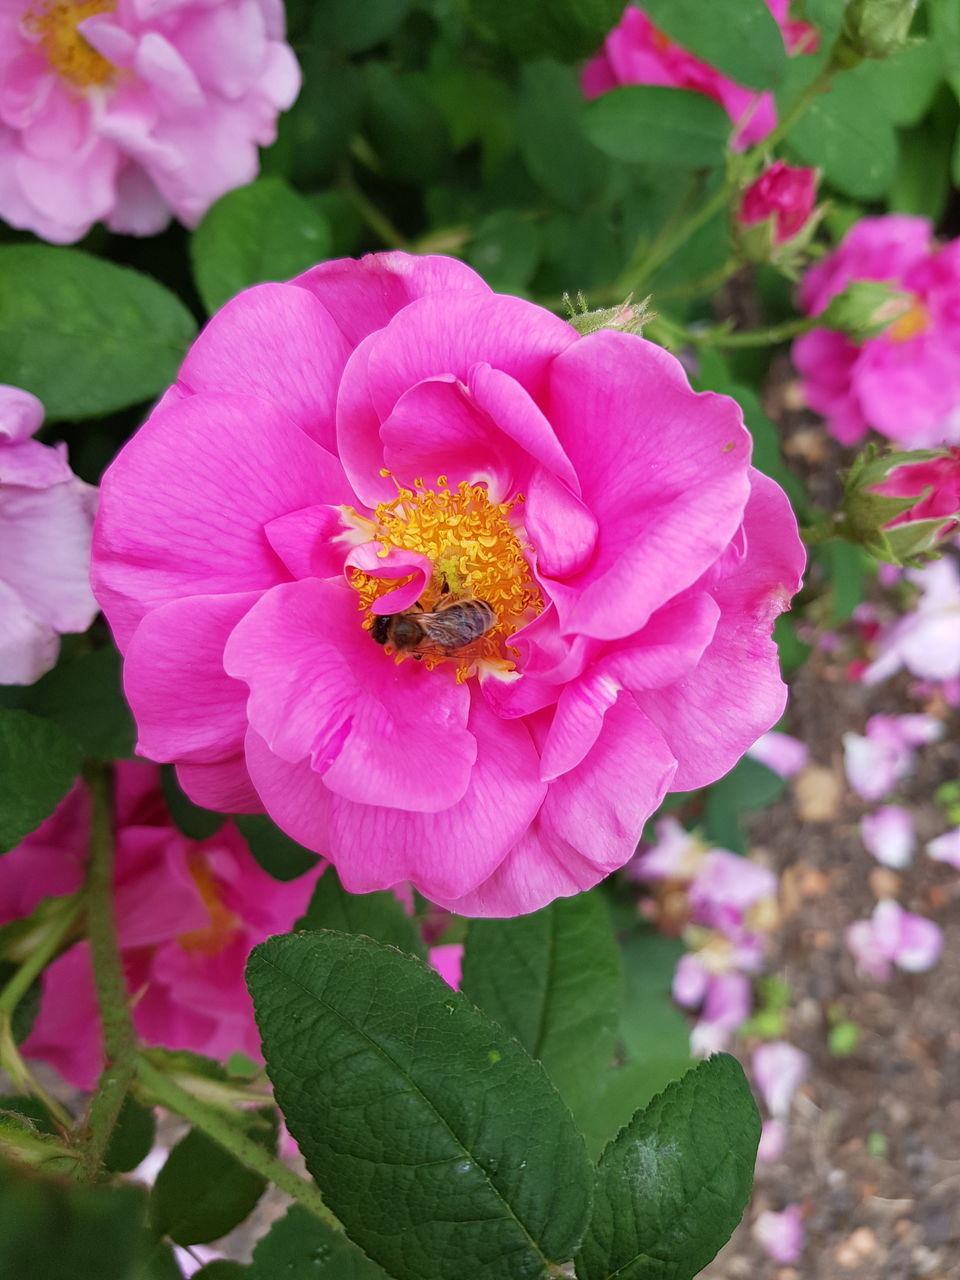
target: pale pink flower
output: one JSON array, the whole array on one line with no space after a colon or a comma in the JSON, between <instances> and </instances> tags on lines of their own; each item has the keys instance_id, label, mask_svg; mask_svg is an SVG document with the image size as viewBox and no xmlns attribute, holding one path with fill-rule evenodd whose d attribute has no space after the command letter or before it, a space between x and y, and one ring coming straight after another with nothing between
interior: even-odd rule
<instances>
[{"instance_id":1,"label":"pale pink flower","mask_svg":"<svg viewBox=\"0 0 960 1280\"><path fill-rule=\"evenodd\" d=\"M908 570L905 577L921 589L921 596L914 609L884 631L876 646L876 657L863 673L864 683L876 684L904 668L923 679L948 680L960 677L960 573L953 555L947 555L923 568Z\"/></svg>"},{"instance_id":2,"label":"pale pink flower","mask_svg":"<svg viewBox=\"0 0 960 1280\"><path fill-rule=\"evenodd\" d=\"M633 84L652 84L687 89L704 94L722 106L736 126L732 145L737 151L753 145L768 135L776 125L776 113L772 95L768 92L758 93L733 81L671 40L654 26L640 6L628 5L619 24L606 38L601 50L584 68L581 82L584 95L591 99L615 88ZM785 43L790 51L811 51L816 45L815 31L804 23L791 22L788 17L789 0L765 0L783 32Z\"/></svg>"},{"instance_id":3,"label":"pale pink flower","mask_svg":"<svg viewBox=\"0 0 960 1280\"><path fill-rule=\"evenodd\" d=\"M910 864L916 843L913 818L910 811L898 805L882 806L872 813L865 814L861 821L861 835L865 848L880 863L892 868L902 868Z\"/></svg>"},{"instance_id":4,"label":"pale pink flower","mask_svg":"<svg viewBox=\"0 0 960 1280\"><path fill-rule=\"evenodd\" d=\"M829 432L843 444L855 444L870 427L893 440L917 448L960 443L960 364L955 357L960 337L960 240L938 247L932 242L932 226L927 219L899 214L858 220L835 251L809 270L801 284L800 301L807 314L816 315L853 280L881 280L912 295L912 307L881 334L858 345L839 332L821 328L799 337L793 344L793 360L800 373L807 404L826 418Z\"/></svg>"},{"instance_id":5,"label":"pale pink flower","mask_svg":"<svg viewBox=\"0 0 960 1280\"><path fill-rule=\"evenodd\" d=\"M753 1226L754 1236L771 1259L778 1264L790 1265L799 1259L805 1246L805 1231L802 1208L798 1205L791 1205L780 1212L764 1211L759 1214Z\"/></svg>"},{"instance_id":6,"label":"pale pink flower","mask_svg":"<svg viewBox=\"0 0 960 1280\"><path fill-rule=\"evenodd\" d=\"M935 860L944 862L960 870L960 826L928 842L925 847L927 854Z\"/></svg>"},{"instance_id":7,"label":"pale pink flower","mask_svg":"<svg viewBox=\"0 0 960 1280\"><path fill-rule=\"evenodd\" d=\"M785 778L793 777L809 764L809 750L805 743L790 735L777 731L770 731L760 737L756 743L748 750L747 755Z\"/></svg>"},{"instance_id":8,"label":"pale pink flower","mask_svg":"<svg viewBox=\"0 0 960 1280\"><path fill-rule=\"evenodd\" d=\"M787 1041L773 1041L760 1044L753 1052L751 1063L753 1078L760 1092L767 1109L774 1118L783 1119L789 1114L794 1094L809 1072L810 1060L808 1055Z\"/></svg>"},{"instance_id":9,"label":"pale pink flower","mask_svg":"<svg viewBox=\"0 0 960 1280\"><path fill-rule=\"evenodd\" d=\"M860 969L881 982L889 979L894 966L908 972L921 972L932 968L939 958L943 945L942 931L933 921L907 911L890 898L878 902L870 919L855 922L846 929L846 942Z\"/></svg>"},{"instance_id":10,"label":"pale pink flower","mask_svg":"<svg viewBox=\"0 0 960 1280\"><path fill-rule=\"evenodd\" d=\"M43 406L32 394L14 387L0 385L0 684L30 685L57 662L60 634L86 631L99 611L88 580L96 490L75 477L68 464L65 445L47 446L31 439L43 422Z\"/></svg>"},{"instance_id":11,"label":"pale pink flower","mask_svg":"<svg viewBox=\"0 0 960 1280\"><path fill-rule=\"evenodd\" d=\"M296 840L333 861L348 892L384 889L406 879L440 906L467 914L512 915L587 888L630 859L646 822L669 788L693 789L721 776L781 713L785 698L771 624L798 585L804 558L789 505L778 486L749 467L749 441L738 405L721 395L692 393L679 362L661 348L634 335L603 330L586 336L528 301L495 294L464 263L393 253L322 264L290 284L262 284L239 295L211 320L187 356L179 378L105 475L95 543L95 587L125 657L125 688L139 726L141 753L177 765L182 784L195 801L229 812L265 810ZM391 643L391 616L448 604L447 598L487 601L478 640L468 647L436 642L417 660Z\"/></svg>"},{"instance_id":12,"label":"pale pink flower","mask_svg":"<svg viewBox=\"0 0 960 1280\"><path fill-rule=\"evenodd\" d=\"M845 770L850 787L866 801L875 801L885 798L900 781L911 774L915 765L915 748L937 740L943 733L943 724L933 717L918 714L895 717L877 714L868 720L865 735L846 733L842 735Z\"/></svg>"},{"instance_id":13,"label":"pale pink flower","mask_svg":"<svg viewBox=\"0 0 960 1280\"><path fill-rule=\"evenodd\" d=\"M750 909L767 900L776 899L779 880L773 871L748 858L715 847L706 854L689 887L688 895L694 922L720 931L732 938L737 938L739 930L743 928Z\"/></svg>"},{"instance_id":14,"label":"pale pink flower","mask_svg":"<svg viewBox=\"0 0 960 1280\"><path fill-rule=\"evenodd\" d=\"M117 767L115 904L120 945L137 1031L147 1044L192 1050L222 1060L239 1051L259 1061L259 1038L244 980L244 964L252 946L272 934L288 931L306 907L317 875L314 871L286 884L274 880L259 868L231 822L202 843L189 840L174 827L162 795L156 770L143 762L121 761ZM41 1008L22 1052L49 1063L77 1088L92 1088L102 1065L101 1034L87 941L75 944L44 971ZM0 860L0 924L27 915L43 897L74 892L82 885L89 828L89 806L85 790L79 784L40 828Z\"/></svg>"},{"instance_id":15,"label":"pale pink flower","mask_svg":"<svg viewBox=\"0 0 960 1280\"><path fill-rule=\"evenodd\" d=\"M818 178L817 170L810 168L795 168L779 160L772 164L744 191L736 217L740 224L747 227L771 221L773 233L772 241L775 246L780 246L800 235L811 219L815 204Z\"/></svg>"},{"instance_id":16,"label":"pale pink flower","mask_svg":"<svg viewBox=\"0 0 960 1280\"><path fill-rule=\"evenodd\" d=\"M0 0L0 218L58 244L77 241L100 219L116 231L145 236L161 230L172 213L188 226L196 225L210 204L228 191L253 180L259 168L258 148L275 141L277 114L291 105L300 87L299 68L285 37L282 0Z\"/></svg>"}]
</instances>

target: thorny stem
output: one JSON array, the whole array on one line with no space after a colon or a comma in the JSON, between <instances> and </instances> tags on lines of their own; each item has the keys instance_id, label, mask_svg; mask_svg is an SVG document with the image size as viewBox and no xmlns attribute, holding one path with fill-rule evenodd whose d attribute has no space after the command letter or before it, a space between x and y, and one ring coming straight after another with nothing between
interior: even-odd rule
<instances>
[{"instance_id":1,"label":"thorny stem","mask_svg":"<svg viewBox=\"0 0 960 1280\"><path fill-rule=\"evenodd\" d=\"M183 1117L234 1156L240 1163L269 1180L334 1230L343 1231L342 1225L326 1206L316 1188L258 1144L221 1113L198 1099L141 1056L135 1066L141 1083L150 1093L152 1100Z\"/></svg>"},{"instance_id":2,"label":"thorny stem","mask_svg":"<svg viewBox=\"0 0 960 1280\"><path fill-rule=\"evenodd\" d=\"M98 1178L104 1152L135 1073L137 1040L130 1013L124 973L118 945L113 898L114 851L111 779L105 767L90 761L83 771L92 800L90 858L86 888L88 924L94 979L104 1036L106 1063L91 1101L81 1140L82 1157L79 1176L87 1181Z\"/></svg>"}]
</instances>

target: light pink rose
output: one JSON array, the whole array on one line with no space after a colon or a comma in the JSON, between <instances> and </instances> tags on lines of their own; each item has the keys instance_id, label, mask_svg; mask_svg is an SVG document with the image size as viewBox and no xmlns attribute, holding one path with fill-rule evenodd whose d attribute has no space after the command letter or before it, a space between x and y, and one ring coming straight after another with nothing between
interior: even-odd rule
<instances>
[{"instance_id":1,"label":"light pink rose","mask_svg":"<svg viewBox=\"0 0 960 1280\"><path fill-rule=\"evenodd\" d=\"M213 202L228 191L252 181L259 169L258 147L274 142L278 112L290 106L299 91L300 70L284 38L284 10L279 0L0 0L0 218L58 244L77 241L100 219L117 232L148 236L164 228L172 213L188 226L194 226Z\"/></svg>"},{"instance_id":2,"label":"light pink rose","mask_svg":"<svg viewBox=\"0 0 960 1280\"><path fill-rule=\"evenodd\" d=\"M841 333L818 328L794 341L793 360L800 373L807 404L826 418L829 432L843 444L855 444L871 427L892 440L917 448L960 443L960 364L955 357L960 341L960 240L938 247L932 240L932 225L924 218L890 213L881 217L862 219L853 226L836 250L807 272L800 289L800 304L809 315L816 315L853 280L882 280L914 297L911 308L880 335L857 345Z\"/></svg>"},{"instance_id":3,"label":"light pink rose","mask_svg":"<svg viewBox=\"0 0 960 1280\"><path fill-rule=\"evenodd\" d=\"M817 193L817 170L810 168L795 168L780 160L769 166L744 192L736 219L746 227L772 220L774 245L781 245L799 235L812 215Z\"/></svg>"},{"instance_id":4,"label":"light pink rose","mask_svg":"<svg viewBox=\"0 0 960 1280\"><path fill-rule=\"evenodd\" d=\"M672 41L656 28L640 7L628 5L619 24L607 37L600 52L584 66L581 83L585 97L592 99L614 88L635 84L649 84L688 89L704 94L720 104L737 126L733 142L734 149L740 150L759 142L771 132L777 121L772 94L758 93L735 82ZM766 0L783 33L788 50L811 51L816 45L815 32L807 24L788 21L789 0Z\"/></svg>"},{"instance_id":5,"label":"light pink rose","mask_svg":"<svg viewBox=\"0 0 960 1280\"><path fill-rule=\"evenodd\" d=\"M432 902L464 914L513 915L587 888L627 861L666 790L696 788L721 776L781 713L785 697L770 628L798 585L804 557L788 502L777 485L749 467L750 442L738 405L722 395L693 393L676 358L636 335L604 331L581 337L565 322L524 300L494 293L467 266L449 259L393 253L322 264L290 284L263 284L239 294L212 319L185 359L180 378L107 472L95 541L95 587L125 657L125 688L139 725L141 753L177 765L183 787L200 804L233 812L265 810L295 839L333 861L348 892L384 889L407 879ZM421 606L429 612L463 596L488 602L487 630L471 647L435 646L421 662L382 643L384 619Z\"/></svg>"},{"instance_id":6,"label":"light pink rose","mask_svg":"<svg viewBox=\"0 0 960 1280\"><path fill-rule=\"evenodd\" d=\"M59 634L86 631L99 611L89 583L90 550L97 491L77 478L68 465L65 445L46 446L30 438L42 426L43 406L32 394L14 387L0 385L0 684L29 685L55 664L59 651Z\"/></svg>"},{"instance_id":7,"label":"light pink rose","mask_svg":"<svg viewBox=\"0 0 960 1280\"><path fill-rule=\"evenodd\" d=\"M930 969L938 962L943 946L943 933L935 922L905 910L891 898L878 902L870 919L853 922L846 930L846 941L859 969L880 981L888 980L895 966L907 972L922 972Z\"/></svg>"},{"instance_id":8,"label":"light pink rose","mask_svg":"<svg viewBox=\"0 0 960 1280\"><path fill-rule=\"evenodd\" d=\"M137 1031L147 1044L192 1050L222 1060L239 1051L259 1061L259 1038L244 980L244 964L252 946L274 933L288 931L309 902L317 871L285 884L274 880L255 863L242 837L230 822L202 843L189 840L174 827L161 792L157 771L145 763L121 760L117 767L115 904L121 950ZM101 1034L87 941L74 945L44 971L41 1007L22 1052L49 1063L77 1088L91 1088L102 1066ZM76 892L82 885L89 834L89 806L85 790L79 784L44 824L0 860L0 925L29 914L42 898Z\"/></svg>"}]
</instances>

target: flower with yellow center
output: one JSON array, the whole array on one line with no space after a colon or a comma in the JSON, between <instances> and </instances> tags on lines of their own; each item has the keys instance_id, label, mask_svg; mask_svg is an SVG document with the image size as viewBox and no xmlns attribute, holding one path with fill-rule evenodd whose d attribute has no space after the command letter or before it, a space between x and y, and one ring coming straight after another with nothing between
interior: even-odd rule
<instances>
[{"instance_id":1,"label":"flower with yellow center","mask_svg":"<svg viewBox=\"0 0 960 1280\"><path fill-rule=\"evenodd\" d=\"M886 329L885 334L890 340L899 343L906 342L926 330L929 326L929 315L925 306L919 298L915 298L911 306Z\"/></svg>"},{"instance_id":2,"label":"flower with yellow center","mask_svg":"<svg viewBox=\"0 0 960 1280\"><path fill-rule=\"evenodd\" d=\"M178 935L178 942L184 950L209 956L219 954L231 942L239 923L237 916L227 908L222 899L220 888L214 875L201 852L195 849L188 854L187 868L209 917L209 924Z\"/></svg>"},{"instance_id":3,"label":"flower with yellow center","mask_svg":"<svg viewBox=\"0 0 960 1280\"><path fill-rule=\"evenodd\" d=\"M464 656L453 654L449 660L457 663L457 682L463 682L480 667L510 672L514 664L507 655L509 637L543 610L542 596L531 575L521 533L510 517L523 500L521 494L508 503L492 503L485 485L463 481L451 490L445 476L438 477L434 488L427 488L422 479L415 480L413 489L397 484L397 497L376 507L373 520L367 521L350 511L351 519L371 529L370 541L379 542L383 558L395 548L424 554L432 562L433 572L419 602L424 611L433 611L442 598L483 600L491 606L498 621ZM404 584L401 580L378 578L354 568L351 581L358 594L364 629L370 630L375 622L371 607L378 598ZM448 659L430 654L422 660L430 670ZM397 653L394 658L400 662L407 654Z\"/></svg>"},{"instance_id":4,"label":"flower with yellow center","mask_svg":"<svg viewBox=\"0 0 960 1280\"><path fill-rule=\"evenodd\" d=\"M90 17L115 10L117 0L61 0L55 4L50 0L34 0L24 16L23 24L26 32L34 37L52 69L64 80L77 89L106 85L112 78L116 68L91 45L78 29L79 24Z\"/></svg>"}]
</instances>

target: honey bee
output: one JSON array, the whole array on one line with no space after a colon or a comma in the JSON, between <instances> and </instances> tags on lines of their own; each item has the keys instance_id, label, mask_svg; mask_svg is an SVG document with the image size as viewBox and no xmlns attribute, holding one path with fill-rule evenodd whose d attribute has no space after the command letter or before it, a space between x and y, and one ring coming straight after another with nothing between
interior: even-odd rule
<instances>
[{"instance_id":1,"label":"honey bee","mask_svg":"<svg viewBox=\"0 0 960 1280\"><path fill-rule=\"evenodd\" d=\"M426 612L419 603L401 613L375 616L371 630L372 639L380 645L391 644L396 652L411 655L419 660L425 656L448 657L460 654L480 639L497 624L498 618L493 608L485 601L473 598L459 599L444 595L433 612Z\"/></svg>"}]
</instances>

